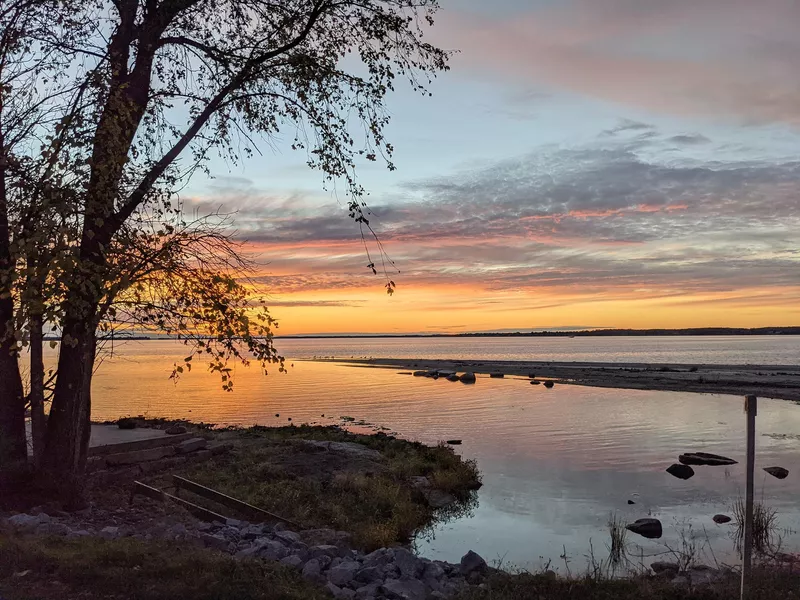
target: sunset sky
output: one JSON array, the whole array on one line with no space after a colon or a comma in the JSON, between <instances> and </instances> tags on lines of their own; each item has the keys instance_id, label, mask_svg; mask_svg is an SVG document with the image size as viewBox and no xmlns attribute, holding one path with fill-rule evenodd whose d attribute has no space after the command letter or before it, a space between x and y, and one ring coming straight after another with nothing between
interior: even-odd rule
<instances>
[{"instance_id":1,"label":"sunset sky","mask_svg":"<svg viewBox=\"0 0 800 600\"><path fill-rule=\"evenodd\" d=\"M446 332L569 327L670 327L800 325L800 2L789 0L445 0L428 40L460 52L424 99L404 87L388 99L393 121L386 134L396 148L394 173L377 164L360 165L361 182L369 191L373 225L400 272L392 274L398 292L387 297L382 276L372 276L356 225L348 218L344 199L323 190L321 175L306 168L304 155L288 149L291 133L237 167L212 162L213 181L196 177L184 194L192 208L236 210L235 227L261 265L257 279L283 334L338 332Z\"/></svg>"}]
</instances>

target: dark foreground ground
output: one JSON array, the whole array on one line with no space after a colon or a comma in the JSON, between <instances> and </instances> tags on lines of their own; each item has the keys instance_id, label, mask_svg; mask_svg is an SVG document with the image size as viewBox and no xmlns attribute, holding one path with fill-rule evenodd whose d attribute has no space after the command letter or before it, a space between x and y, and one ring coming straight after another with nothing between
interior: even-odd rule
<instances>
[{"instance_id":1,"label":"dark foreground ground","mask_svg":"<svg viewBox=\"0 0 800 600\"><path fill-rule=\"evenodd\" d=\"M676 391L740 395L752 394L761 397L800 401L800 366L672 364L555 362L531 361L467 361L428 359L335 359L340 362L365 366L410 370L437 370L475 373L480 374L501 373L508 376L534 377L553 380L557 383L630 389Z\"/></svg>"}]
</instances>

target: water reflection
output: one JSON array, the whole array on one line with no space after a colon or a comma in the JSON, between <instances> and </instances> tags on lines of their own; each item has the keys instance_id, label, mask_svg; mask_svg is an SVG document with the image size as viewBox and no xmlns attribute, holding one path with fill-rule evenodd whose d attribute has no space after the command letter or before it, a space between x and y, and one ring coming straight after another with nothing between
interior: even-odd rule
<instances>
[{"instance_id":1,"label":"water reflection","mask_svg":"<svg viewBox=\"0 0 800 600\"><path fill-rule=\"evenodd\" d=\"M502 559L507 563L532 568L567 551L574 565L584 560L590 538L596 550L605 550L608 515L616 513L628 522L650 514L661 519L666 529L662 541L637 540L645 553L664 552L664 543L679 546L682 526L704 533L721 560L734 561L729 525L716 525L710 517L728 511L743 489L744 419L740 397L596 388L561 385L549 390L523 380L479 378L474 386L407 376L383 369L356 369L341 365L296 361L289 374L264 377L255 370L237 368L234 392L223 393L216 378L198 369L175 385L167 381L174 354L150 341L139 354L128 352L125 360L103 364L95 382L93 416L102 420L140 413L224 424L285 425L290 416L294 422L338 422L340 415L384 425L406 437L430 443L455 438L465 441L456 451L477 460L485 483L469 516L440 523L418 541L419 550L429 557L456 561L470 547L489 560ZM796 530L800 521L798 472L800 468L800 407L787 401L759 401L757 453L757 494L778 511L779 526ZM682 451L705 451L730 456L741 463L730 467L698 467L696 476L683 482L664 472ZM759 469L773 464L789 468L790 477L780 482ZM785 547L798 547L797 534L791 533L783 539Z\"/></svg>"}]
</instances>

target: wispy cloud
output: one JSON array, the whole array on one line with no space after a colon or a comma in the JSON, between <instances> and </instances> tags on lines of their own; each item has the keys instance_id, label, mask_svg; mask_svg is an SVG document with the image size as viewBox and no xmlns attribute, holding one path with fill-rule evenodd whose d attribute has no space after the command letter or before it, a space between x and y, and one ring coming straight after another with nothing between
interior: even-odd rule
<instances>
[{"instance_id":1,"label":"wispy cloud","mask_svg":"<svg viewBox=\"0 0 800 600\"><path fill-rule=\"evenodd\" d=\"M480 70L483 77L492 76L570 91L662 113L732 117L748 122L782 121L800 125L800 86L795 72L800 53L800 40L795 33L800 22L800 6L792 0L765 0L759 3L746 0L576 0L569 2L521 5L513 16L452 11L444 15L436 32L441 42L462 51L455 61L459 70Z\"/></svg>"},{"instance_id":2,"label":"wispy cloud","mask_svg":"<svg viewBox=\"0 0 800 600\"><path fill-rule=\"evenodd\" d=\"M556 310L589 302L660 299L737 306L744 289L774 290L775 306L785 306L784 298L800 299L800 257L798 253L800 162L698 160L662 152L676 143L709 145L713 153L713 140L693 133L678 141L645 123L623 122L616 130L578 148L546 147L516 158L500 160L482 167L423 180L409 181L374 206L373 221L383 243L400 268L400 285L428 290L452 290L438 302L435 297L426 300L425 309L450 313L480 310L489 313ZM363 290L380 288L381 282L363 267L367 261L356 227L338 204L261 198L257 189L236 190L198 203L209 206L220 199L239 211L240 235L252 242L249 247L267 265L254 282L276 295L290 297L269 303L276 308L357 308ZM296 298L296 294L314 294L313 298Z\"/></svg>"}]
</instances>

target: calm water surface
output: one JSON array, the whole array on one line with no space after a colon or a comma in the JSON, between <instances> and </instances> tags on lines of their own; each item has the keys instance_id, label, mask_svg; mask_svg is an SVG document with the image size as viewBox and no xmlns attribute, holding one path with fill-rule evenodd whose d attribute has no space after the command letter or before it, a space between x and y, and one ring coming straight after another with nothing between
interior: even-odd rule
<instances>
[{"instance_id":1,"label":"calm water surface","mask_svg":"<svg viewBox=\"0 0 800 600\"><path fill-rule=\"evenodd\" d=\"M142 414L239 425L315 422L331 423L346 415L388 427L405 437L431 443L456 437L465 440L457 451L477 461L485 480L472 515L438 526L430 538L418 540L419 551L428 557L456 560L470 547L488 559L533 569L552 558L557 565L565 548L573 568L584 563L591 538L596 554L605 552L605 525L612 512L631 520L652 514L664 522L665 538L655 542L629 535L647 553L665 552L665 544L677 546L678 532L690 528L711 540L719 559L733 561L730 527L714 525L710 516L730 510L730 503L743 493L743 466L698 468L695 478L680 482L664 472L680 452L702 450L725 454L744 462L744 418L741 398L718 395L607 389L562 385L549 390L520 379L495 380L481 377L473 386L396 374L394 370L354 367L339 364L295 361L287 374L260 375L255 369L237 368L234 392L224 393L218 379L198 367L176 385L167 380L172 363L182 356L182 348L169 341L127 343L115 359L102 364L95 379L93 416L100 420ZM779 482L759 470L756 492L778 511L786 548L799 549L800 509L800 406L787 401L759 401L757 467L780 465L790 469L790 478ZM725 339L716 353L732 362L796 362L796 339L770 338L778 341L771 350L759 340ZM712 362L716 340L676 340L668 360L653 339L627 339L625 343L649 345L649 353L634 360ZM549 356L585 360L602 352L580 339L552 340ZM343 347L297 340L280 348L287 355L344 355ZM530 340L505 339L505 350L497 340L487 340L498 356L519 357L523 350L510 346ZM401 355L391 344L410 345L410 340L367 340L387 356ZM435 345L443 352L454 352L449 340L423 340L425 357ZM461 356L484 351L470 340ZM617 344L614 356L623 356L623 343L602 339L600 344ZM584 349L570 354L565 348L581 344ZM743 350L748 343L755 345L752 355ZM376 349L361 354L379 355Z\"/></svg>"},{"instance_id":2,"label":"calm water surface","mask_svg":"<svg viewBox=\"0 0 800 600\"><path fill-rule=\"evenodd\" d=\"M663 337L555 337L432 338L276 339L279 350L295 358L310 358L321 354L334 357L415 358L474 360L519 360L597 362L692 363L726 364L797 365L800 361L800 336L667 336Z\"/></svg>"}]
</instances>

